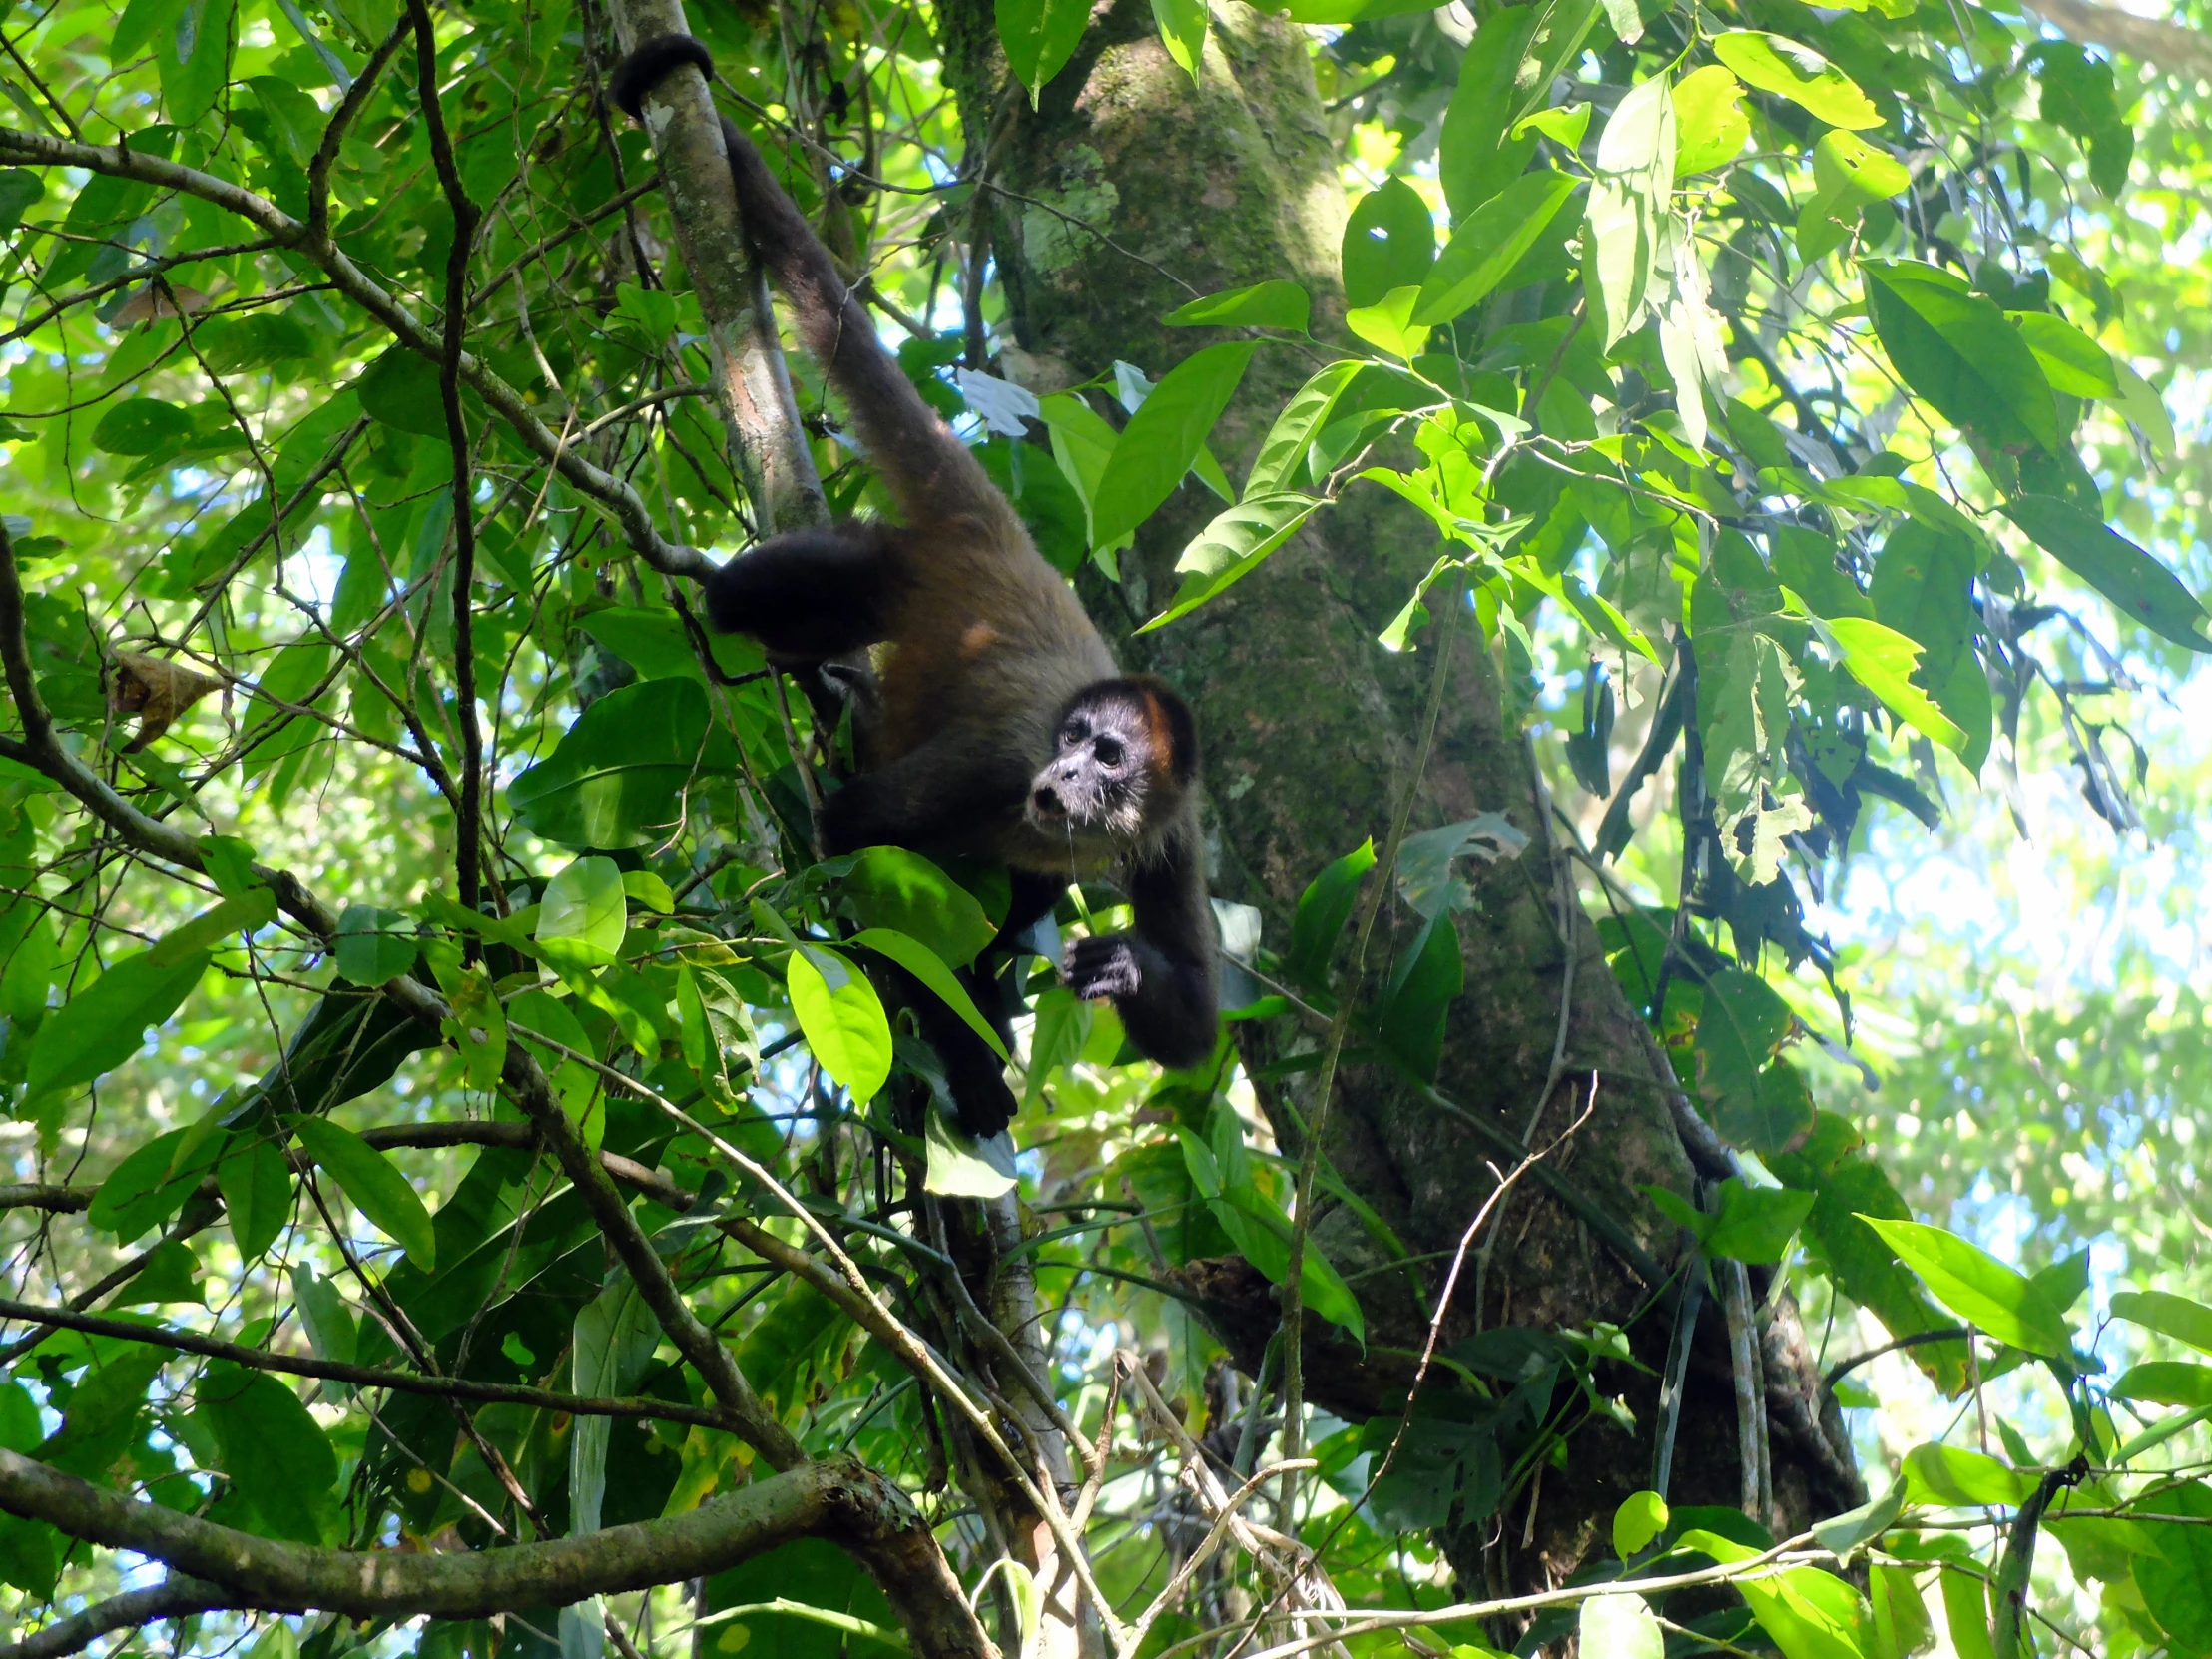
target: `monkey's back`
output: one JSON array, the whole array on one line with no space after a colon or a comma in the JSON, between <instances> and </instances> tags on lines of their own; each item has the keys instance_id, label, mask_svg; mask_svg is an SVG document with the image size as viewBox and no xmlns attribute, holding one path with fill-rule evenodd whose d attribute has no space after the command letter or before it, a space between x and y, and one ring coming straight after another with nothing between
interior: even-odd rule
<instances>
[{"instance_id":1,"label":"monkey's back","mask_svg":"<svg viewBox=\"0 0 2212 1659\"><path fill-rule=\"evenodd\" d=\"M908 528L902 592L879 663L882 721L874 737L877 763L894 761L945 733L966 733L1026 779L1050 758L1058 713L1081 688L1119 673L1111 653L1063 578L1040 557L1011 508L992 501L982 510Z\"/></svg>"}]
</instances>

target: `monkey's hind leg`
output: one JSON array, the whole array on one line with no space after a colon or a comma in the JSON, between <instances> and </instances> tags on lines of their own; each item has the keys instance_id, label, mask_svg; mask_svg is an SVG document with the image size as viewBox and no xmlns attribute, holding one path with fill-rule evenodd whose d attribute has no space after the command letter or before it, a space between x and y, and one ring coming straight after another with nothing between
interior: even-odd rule
<instances>
[{"instance_id":1,"label":"monkey's hind leg","mask_svg":"<svg viewBox=\"0 0 2212 1659\"><path fill-rule=\"evenodd\" d=\"M705 601L710 620L719 631L742 633L757 639L772 656L792 661L817 661L864 649L886 638L900 576L891 532L875 525L847 524L802 530L778 536L721 567L706 580Z\"/></svg>"}]
</instances>

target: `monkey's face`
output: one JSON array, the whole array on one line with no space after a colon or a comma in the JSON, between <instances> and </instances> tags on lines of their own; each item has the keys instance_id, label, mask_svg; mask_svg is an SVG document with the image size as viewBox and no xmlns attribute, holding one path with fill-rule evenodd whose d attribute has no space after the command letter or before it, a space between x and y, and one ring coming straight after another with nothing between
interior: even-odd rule
<instances>
[{"instance_id":1,"label":"monkey's face","mask_svg":"<svg viewBox=\"0 0 2212 1659\"><path fill-rule=\"evenodd\" d=\"M1055 755L1033 778L1025 813L1029 825L1047 833L1077 839L1103 838L1125 844L1139 837L1168 767L1160 727L1142 700L1108 694L1078 699L1064 715L1055 736Z\"/></svg>"}]
</instances>

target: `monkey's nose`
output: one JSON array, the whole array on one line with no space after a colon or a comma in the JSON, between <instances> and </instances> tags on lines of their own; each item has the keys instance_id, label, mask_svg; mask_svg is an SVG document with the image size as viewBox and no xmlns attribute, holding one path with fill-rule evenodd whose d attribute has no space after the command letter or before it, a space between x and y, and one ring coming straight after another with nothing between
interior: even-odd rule
<instances>
[{"instance_id":1,"label":"monkey's nose","mask_svg":"<svg viewBox=\"0 0 2212 1659\"><path fill-rule=\"evenodd\" d=\"M1034 809L1041 814L1057 815L1063 811L1063 805L1057 793L1050 786L1040 786L1033 792L1032 803Z\"/></svg>"}]
</instances>

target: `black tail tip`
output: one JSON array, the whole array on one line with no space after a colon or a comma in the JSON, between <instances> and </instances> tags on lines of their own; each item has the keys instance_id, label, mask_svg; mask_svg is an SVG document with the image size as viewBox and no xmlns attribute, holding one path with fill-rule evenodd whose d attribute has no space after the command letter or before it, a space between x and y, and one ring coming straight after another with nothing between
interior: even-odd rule
<instances>
[{"instance_id":1,"label":"black tail tip","mask_svg":"<svg viewBox=\"0 0 2212 1659\"><path fill-rule=\"evenodd\" d=\"M687 34L666 34L641 41L615 68L610 78L610 94L616 104L634 120L640 120L643 98L671 72L682 64L691 64L711 81L714 71L713 58L703 43Z\"/></svg>"}]
</instances>

